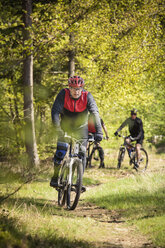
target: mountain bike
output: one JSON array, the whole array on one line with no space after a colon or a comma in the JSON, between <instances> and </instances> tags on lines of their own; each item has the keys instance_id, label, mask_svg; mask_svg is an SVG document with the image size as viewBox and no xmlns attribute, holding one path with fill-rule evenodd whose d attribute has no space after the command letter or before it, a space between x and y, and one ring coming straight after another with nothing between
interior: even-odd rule
<instances>
[{"instance_id":1,"label":"mountain bike","mask_svg":"<svg viewBox=\"0 0 165 248\"><path fill-rule=\"evenodd\" d=\"M70 210L74 210L76 207L78 203L80 197L82 185L83 169L82 160L79 154L80 144L81 146L81 140L78 140L72 137L65 134L65 139L66 137L69 145L69 147L60 170L58 182L59 187L57 188L58 194L58 205L63 207L66 203L67 208Z\"/></svg>"},{"instance_id":2,"label":"mountain bike","mask_svg":"<svg viewBox=\"0 0 165 248\"><path fill-rule=\"evenodd\" d=\"M100 158L104 158L104 151L102 147L101 147L99 142L97 142L94 140L94 136L92 135L91 134L88 138L87 154L86 161L86 167L89 168L87 167L92 168L90 167L94 166L98 168L104 168L104 164L103 166L99 166L103 163L102 162L103 159Z\"/></svg>"},{"instance_id":3,"label":"mountain bike","mask_svg":"<svg viewBox=\"0 0 165 248\"><path fill-rule=\"evenodd\" d=\"M118 134L118 136L123 138L124 139L124 143L120 146L118 157L118 161L117 168L120 169L123 161L124 159L125 153L127 149L129 160L130 165L134 165L134 167L132 167L138 171L144 172L147 168L148 164L148 155L146 151L143 147L140 148L141 152L141 157L139 162L138 163L139 166L137 168L137 160L136 149L134 144L130 144L126 142L126 136L121 136L123 135Z\"/></svg>"}]
</instances>

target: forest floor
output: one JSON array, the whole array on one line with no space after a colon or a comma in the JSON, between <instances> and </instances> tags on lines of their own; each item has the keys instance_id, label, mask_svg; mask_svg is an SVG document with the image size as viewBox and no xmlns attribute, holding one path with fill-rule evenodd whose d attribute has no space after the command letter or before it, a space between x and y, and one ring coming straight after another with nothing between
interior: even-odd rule
<instances>
[{"instance_id":1,"label":"forest floor","mask_svg":"<svg viewBox=\"0 0 165 248\"><path fill-rule=\"evenodd\" d=\"M93 168L85 170L84 179L87 191L81 195L77 208L73 211L68 211L64 208L58 207L57 200L57 193L49 186L50 174L45 175L30 184L27 185L2 205L1 209L1 216L2 226L0 226L0 248L34 248L32 247L42 248L92 248L164 248L165 244L160 246L156 245L153 241L151 235L147 235L140 230L135 223L133 217L126 214L127 209L101 207L89 200L89 196L95 199L95 195L100 189L100 187L105 186L112 182L117 187L118 181L124 188L124 183L128 183L128 180L137 180L136 171L124 165L121 170L116 170L116 154L111 160L111 164L109 164L108 156L106 153L106 168L101 170ZM150 160L146 175L156 175L157 171L161 174L165 174L165 156L153 154ZM146 216L143 212L143 219L150 217L149 209ZM152 208L159 208L159 205L151 206L151 212L156 211ZM132 210L136 216L136 210L139 211L139 207ZM16 230L18 237L13 233L12 229ZM17 238L22 241L20 243L15 241ZM11 241L7 241L6 233ZM109 197L114 196L110 192ZM90 183L87 183L89 178ZM131 210L128 207L128 212ZM12 222L13 219L17 221ZM146 180L144 175L144 181ZM5 215L7 212L7 218Z\"/></svg>"},{"instance_id":2,"label":"forest floor","mask_svg":"<svg viewBox=\"0 0 165 248\"><path fill-rule=\"evenodd\" d=\"M151 240L137 230L137 229L134 225L130 225L126 224L128 219L122 216L122 210L108 210L104 208L99 207L93 204L84 202L82 195L77 208L72 213L75 218L90 218L94 220L93 225L93 229L98 226L98 222L100 228L104 230L104 235L100 235L98 234L95 238L95 242L93 242L94 247L99 248L152 248L157 247L153 245ZM95 187L95 188L98 186L91 186L87 187L87 191L89 191ZM126 176L127 178L129 175L129 173L122 173L122 177ZM112 177L112 172L111 175Z\"/></svg>"},{"instance_id":3,"label":"forest floor","mask_svg":"<svg viewBox=\"0 0 165 248\"><path fill-rule=\"evenodd\" d=\"M82 218L86 217L91 218L94 220L93 228L99 224L106 234L107 235L99 235L96 237L96 241L94 243L94 247L103 248L140 248L155 247L149 239L144 235L140 234L134 226L130 226L126 225L126 219L124 220L121 215L118 211L112 211L101 208L92 204L84 203L82 201L74 212L75 219L77 217L82 217Z\"/></svg>"},{"instance_id":4,"label":"forest floor","mask_svg":"<svg viewBox=\"0 0 165 248\"><path fill-rule=\"evenodd\" d=\"M138 229L133 225L128 225L128 219L122 215L123 210L108 210L87 202L84 202L85 194L81 196L78 207L74 210L73 214L75 218L79 217L84 218L92 218L94 221L93 228L97 227L98 223L101 225L101 229L104 229L106 235L99 235L95 238L94 247L103 248L148 248L152 248L159 247L154 245L150 238L138 231ZM89 175L95 174L96 178L102 178L104 184L108 179L108 173L110 177L115 177L117 180L121 178L128 178L137 173L131 168L126 167L119 171L113 168L115 167L111 167L104 170L103 168L101 172L94 170L88 171ZM165 174L165 159L160 156L152 156L152 161L149 161L149 165L146 173L153 173L159 171ZM87 187L87 192L94 188L98 188L98 185L95 185ZM113 165L111 166L115 166L116 161L116 157L114 155ZM128 164L128 158L125 162L125 165ZM165 243L164 246L160 246L165 248ZM106 173L106 179L104 178ZM109 151L106 152L109 153Z\"/></svg>"}]
</instances>

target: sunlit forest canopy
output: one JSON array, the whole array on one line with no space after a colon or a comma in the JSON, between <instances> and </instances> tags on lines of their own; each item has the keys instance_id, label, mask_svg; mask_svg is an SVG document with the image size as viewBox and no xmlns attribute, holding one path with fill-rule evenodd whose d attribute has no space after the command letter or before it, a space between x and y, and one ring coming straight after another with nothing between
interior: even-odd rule
<instances>
[{"instance_id":1,"label":"sunlit forest canopy","mask_svg":"<svg viewBox=\"0 0 165 248\"><path fill-rule=\"evenodd\" d=\"M22 79L23 55L25 51L33 54L34 98L34 109L37 143L40 153L46 145L53 142L51 115L51 108L56 95L63 87L67 87L69 56L70 51L74 51L75 65L75 73L84 78L85 82L85 88L92 93L98 105L100 114L105 121L111 137L119 124L130 114L130 110L135 106L138 110L138 116L143 119L146 139L151 140L154 135L165 135L164 121L165 101L164 54L164 33L165 25L164 18L165 8L162 0L124 0L120 1L114 0L77 0L41 1L37 0L32 2L32 25L29 29L31 40L24 42L22 31L24 24L22 18L22 1L2 0L0 4L0 85L0 152L3 156L24 152L24 132L23 86ZM75 38L70 42L70 34Z\"/></svg>"}]
</instances>

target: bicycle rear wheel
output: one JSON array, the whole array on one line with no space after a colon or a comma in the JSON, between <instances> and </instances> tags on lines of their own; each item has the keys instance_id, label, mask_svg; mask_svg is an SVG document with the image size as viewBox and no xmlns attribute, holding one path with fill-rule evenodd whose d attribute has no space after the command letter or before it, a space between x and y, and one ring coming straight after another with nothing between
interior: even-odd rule
<instances>
[{"instance_id":1,"label":"bicycle rear wheel","mask_svg":"<svg viewBox=\"0 0 165 248\"><path fill-rule=\"evenodd\" d=\"M64 206L66 201L67 190L66 188L67 180L68 168L66 166L66 161L65 161L61 169L61 172L59 177L59 181L60 187L58 189L58 205L60 206Z\"/></svg>"},{"instance_id":2,"label":"bicycle rear wheel","mask_svg":"<svg viewBox=\"0 0 165 248\"><path fill-rule=\"evenodd\" d=\"M117 169L120 169L121 167L121 165L124 159L125 152L125 148L121 147L123 148L120 148L118 156L118 160Z\"/></svg>"},{"instance_id":3,"label":"bicycle rear wheel","mask_svg":"<svg viewBox=\"0 0 165 248\"><path fill-rule=\"evenodd\" d=\"M73 163L72 176L72 180L71 185L68 185L67 190L67 208L70 210L74 210L76 207L78 203L81 191L82 185L83 167L82 163L80 159L74 159Z\"/></svg>"},{"instance_id":4,"label":"bicycle rear wheel","mask_svg":"<svg viewBox=\"0 0 165 248\"><path fill-rule=\"evenodd\" d=\"M138 171L144 172L147 168L148 164L148 155L144 148L141 148L141 156L140 160L138 164L140 166L136 167L137 172ZM137 162L137 158L135 158L135 164Z\"/></svg>"}]
</instances>

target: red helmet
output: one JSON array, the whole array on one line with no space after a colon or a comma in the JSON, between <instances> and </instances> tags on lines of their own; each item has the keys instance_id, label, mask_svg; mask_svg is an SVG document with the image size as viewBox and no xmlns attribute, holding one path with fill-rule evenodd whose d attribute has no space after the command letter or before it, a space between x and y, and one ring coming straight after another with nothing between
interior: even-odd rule
<instances>
[{"instance_id":1,"label":"red helmet","mask_svg":"<svg viewBox=\"0 0 165 248\"><path fill-rule=\"evenodd\" d=\"M75 76L71 77L68 79L69 87L83 87L84 83L84 82L83 78L82 78L78 76Z\"/></svg>"}]
</instances>

